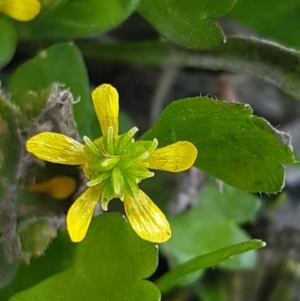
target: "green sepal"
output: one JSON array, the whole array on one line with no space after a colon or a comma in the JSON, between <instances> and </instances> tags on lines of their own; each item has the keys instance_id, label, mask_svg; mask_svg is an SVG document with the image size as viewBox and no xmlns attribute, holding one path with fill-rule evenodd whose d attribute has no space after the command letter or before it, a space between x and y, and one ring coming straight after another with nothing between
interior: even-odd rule
<instances>
[{"instance_id":1,"label":"green sepal","mask_svg":"<svg viewBox=\"0 0 300 301\"><path fill-rule=\"evenodd\" d=\"M103 181L111 176L111 172L109 170L108 172L96 173L90 176L89 180L87 184L89 187L98 185L99 184L103 182Z\"/></svg>"},{"instance_id":2,"label":"green sepal","mask_svg":"<svg viewBox=\"0 0 300 301\"><path fill-rule=\"evenodd\" d=\"M145 148L143 141L138 141L130 145L127 149L125 157L132 159L130 160L135 160L139 158L144 158L144 153L148 151Z\"/></svg>"},{"instance_id":3,"label":"green sepal","mask_svg":"<svg viewBox=\"0 0 300 301\"><path fill-rule=\"evenodd\" d=\"M118 197L116 196L111 183L111 180L109 178L104 182L103 191L101 197L101 204L103 209L106 210L107 210L107 205L111 199ZM104 208L102 204L107 204L106 205L106 208L105 205L104 206Z\"/></svg>"},{"instance_id":4,"label":"green sepal","mask_svg":"<svg viewBox=\"0 0 300 301\"><path fill-rule=\"evenodd\" d=\"M158 143L157 139L153 139L152 141L146 140L140 140L136 142L138 143L144 147L145 151L147 151L149 154L157 148L158 144Z\"/></svg>"},{"instance_id":5,"label":"green sepal","mask_svg":"<svg viewBox=\"0 0 300 301\"><path fill-rule=\"evenodd\" d=\"M143 167L135 166L131 166L124 172L127 173L127 172L133 176L137 177L139 180L140 181L144 179L149 178L154 176L154 172L149 171L147 168Z\"/></svg>"}]
</instances>

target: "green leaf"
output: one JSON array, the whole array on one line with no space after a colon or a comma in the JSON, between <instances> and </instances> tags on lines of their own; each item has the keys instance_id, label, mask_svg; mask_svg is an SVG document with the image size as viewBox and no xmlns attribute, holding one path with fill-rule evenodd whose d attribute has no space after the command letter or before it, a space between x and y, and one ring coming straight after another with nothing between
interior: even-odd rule
<instances>
[{"instance_id":1,"label":"green leaf","mask_svg":"<svg viewBox=\"0 0 300 301\"><path fill-rule=\"evenodd\" d=\"M148 281L143 279L148 277L155 271L157 264L157 247L153 244L143 240L137 236L130 226L126 219L117 213L107 213L93 219L86 237L77 247L74 255L74 259L70 268L56 275L51 277L28 289L13 296L9 301L27 301L36 300L45 301L62 300L69 301L84 300L88 301L105 300L124 301L122 300L141 301L156 301L160 300L160 293L155 285Z\"/></svg>"},{"instance_id":2,"label":"green leaf","mask_svg":"<svg viewBox=\"0 0 300 301\"><path fill-rule=\"evenodd\" d=\"M1 35L0 44L0 68L1 68L8 64L11 60L16 50L17 44L17 34L14 27L12 22L4 17L0 17L0 37Z\"/></svg>"},{"instance_id":3,"label":"green leaf","mask_svg":"<svg viewBox=\"0 0 300 301\"><path fill-rule=\"evenodd\" d=\"M223 185L222 192L219 191L217 186L214 182L210 182L205 188L200 195L197 205L187 212L176 216L169 221L173 232L172 238L166 244L162 245L164 253L168 255L171 262L174 266L181 264L195 257L200 254L204 254L210 251L250 239L247 233L239 227L239 223L248 221L254 217L260 206L259 200L253 195L236 189L225 184ZM256 253L251 252L235 257L221 264L221 268L237 269L248 269L253 267L256 262ZM194 281L199 275L199 273L188 277L187 281Z\"/></svg>"},{"instance_id":4,"label":"green leaf","mask_svg":"<svg viewBox=\"0 0 300 301\"><path fill-rule=\"evenodd\" d=\"M294 157L288 135L274 129L263 119L252 115L252 110L248 105L236 103L228 103L210 99L206 97L198 97L179 100L172 103L164 110L155 125L144 134L141 139L150 140L154 138L159 140L159 148L178 141L188 140L198 148L198 156L195 162L195 166L231 185L244 190L255 192L265 192L274 193L279 191L283 188L284 174L283 164L294 163Z\"/></svg>"},{"instance_id":5,"label":"green leaf","mask_svg":"<svg viewBox=\"0 0 300 301\"><path fill-rule=\"evenodd\" d=\"M235 255L240 254L252 250L260 248L265 246L265 243L259 240L252 240L245 242L234 245L220 249L216 251L205 254L197 257L173 269L169 272L164 275L156 281L156 284L162 293L166 292L176 285L181 278L186 275L196 271L200 269L204 269L215 265L221 262L230 258Z\"/></svg>"},{"instance_id":6,"label":"green leaf","mask_svg":"<svg viewBox=\"0 0 300 301\"><path fill-rule=\"evenodd\" d=\"M220 189L216 184L215 181L210 181L203 191L200 195L198 205L192 210L192 214L198 216L198 220L201 215L201 221L207 221L213 223L222 220L228 220L233 221L237 223L243 223L248 221L252 219L260 208L261 204L260 200L254 195L237 189L223 183Z\"/></svg>"},{"instance_id":7,"label":"green leaf","mask_svg":"<svg viewBox=\"0 0 300 301\"><path fill-rule=\"evenodd\" d=\"M155 0L142 0L138 11L157 31L171 41L182 46L195 49L212 49L222 44L225 40L221 27L211 18L216 18L224 15L230 11L235 4L235 0L192 0L188 1L174 0L165 1Z\"/></svg>"},{"instance_id":8,"label":"green leaf","mask_svg":"<svg viewBox=\"0 0 300 301\"><path fill-rule=\"evenodd\" d=\"M80 99L80 101L74 105L74 113L80 132L85 134L89 134L89 128L86 121L89 113L92 109L92 103L90 97L89 84L86 70L83 59L79 51L74 44L68 43L63 44L58 44L40 52L36 57L24 63L14 72L9 81L7 90L12 93L12 98L15 103L19 105L21 109L29 115L34 103L36 99L44 102L45 96L45 91L54 83L60 83L65 89L69 88L76 100Z\"/></svg>"},{"instance_id":9,"label":"green leaf","mask_svg":"<svg viewBox=\"0 0 300 301\"><path fill-rule=\"evenodd\" d=\"M262 1L258 0L239 0L233 9L230 13L230 17L254 30L265 37L271 38L290 47L300 48L299 30L300 26L300 20L299 16L300 4L299 0L280 1L266 0Z\"/></svg>"},{"instance_id":10,"label":"green leaf","mask_svg":"<svg viewBox=\"0 0 300 301\"><path fill-rule=\"evenodd\" d=\"M69 1L62 6L60 5L57 9L53 9L45 15L42 14L32 21L19 27L21 36L26 39L46 38L73 37L80 37L107 31L117 26L127 19L135 10L139 4L139 0L112 0L108 1L104 0L86 0L82 1Z\"/></svg>"},{"instance_id":11,"label":"green leaf","mask_svg":"<svg viewBox=\"0 0 300 301\"><path fill-rule=\"evenodd\" d=\"M175 65L182 67L201 68L215 70L223 70L237 73L253 75L277 87L295 99L300 100L300 90L299 86L300 78L300 64L299 60L300 52L283 47L275 43L253 38L228 38L227 42L217 49L209 52L203 52L191 51L181 48L175 48L170 43L160 42L126 43L122 44L102 44L95 42L90 42L84 41L79 44L85 55L92 58L132 64L151 65L160 65L167 61L171 61Z\"/></svg>"},{"instance_id":12,"label":"green leaf","mask_svg":"<svg viewBox=\"0 0 300 301\"><path fill-rule=\"evenodd\" d=\"M43 17L52 12L56 10L57 9L61 9L66 3L70 1L71 0L50 0L52 1L44 0L40 0L42 8L38 16L42 16Z\"/></svg>"}]
</instances>

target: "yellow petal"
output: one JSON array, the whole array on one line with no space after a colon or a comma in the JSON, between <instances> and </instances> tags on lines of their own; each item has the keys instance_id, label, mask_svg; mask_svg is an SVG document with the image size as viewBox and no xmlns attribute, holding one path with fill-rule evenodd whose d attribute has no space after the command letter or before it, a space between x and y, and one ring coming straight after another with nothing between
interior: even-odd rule
<instances>
[{"instance_id":1,"label":"yellow petal","mask_svg":"<svg viewBox=\"0 0 300 301\"><path fill-rule=\"evenodd\" d=\"M6 0L1 4L0 2L0 12L6 14L12 18L17 20L20 21L29 21L36 17L40 11L41 7L40 1L36 0Z\"/></svg>"},{"instance_id":2,"label":"yellow petal","mask_svg":"<svg viewBox=\"0 0 300 301\"><path fill-rule=\"evenodd\" d=\"M35 192L48 194L54 198L61 200L65 199L69 197L74 193L77 186L77 182L73 177L67 176L56 176L44 182L36 184L31 184L26 186L26 189L31 192Z\"/></svg>"},{"instance_id":3,"label":"yellow petal","mask_svg":"<svg viewBox=\"0 0 300 301\"><path fill-rule=\"evenodd\" d=\"M119 127L118 115L119 113L119 98L117 90L109 84L103 84L93 90L92 95L93 102L94 106L100 125L103 135L107 133L109 127L112 126L114 130L114 136L118 135Z\"/></svg>"},{"instance_id":4,"label":"yellow petal","mask_svg":"<svg viewBox=\"0 0 300 301\"><path fill-rule=\"evenodd\" d=\"M71 207L68 212L67 217L67 229L69 233L70 237L73 242L80 242L85 236L92 218L95 207L99 199L101 192L102 186L98 185L100 186L95 186L87 189L75 202Z\"/></svg>"},{"instance_id":5,"label":"yellow petal","mask_svg":"<svg viewBox=\"0 0 300 301\"><path fill-rule=\"evenodd\" d=\"M161 211L143 191L139 190L139 201L133 198L127 194L125 194L124 199L125 212L130 223L135 232L142 238L149 241L156 243L162 243L168 240L171 236L171 231L170 226L165 216Z\"/></svg>"},{"instance_id":6,"label":"yellow petal","mask_svg":"<svg viewBox=\"0 0 300 301\"><path fill-rule=\"evenodd\" d=\"M189 169L193 165L195 160L197 156L197 150L195 146L191 143L186 141L180 141L165 147L154 150L150 155L145 161L145 162L149 163L149 168L152 169L167 171L172 172L180 172Z\"/></svg>"},{"instance_id":7,"label":"yellow petal","mask_svg":"<svg viewBox=\"0 0 300 301\"><path fill-rule=\"evenodd\" d=\"M34 136L27 141L26 146L28 152L33 153L37 157L43 160L55 163L73 165L80 165L85 163L86 159L84 153L84 146L80 143L73 139L61 134L49 132L45 132Z\"/></svg>"}]
</instances>

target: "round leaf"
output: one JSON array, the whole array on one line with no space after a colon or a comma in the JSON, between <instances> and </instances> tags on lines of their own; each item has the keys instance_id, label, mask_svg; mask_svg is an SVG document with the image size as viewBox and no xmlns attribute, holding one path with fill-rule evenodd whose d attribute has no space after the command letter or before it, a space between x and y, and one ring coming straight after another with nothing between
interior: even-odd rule
<instances>
[{"instance_id":1,"label":"round leaf","mask_svg":"<svg viewBox=\"0 0 300 301\"><path fill-rule=\"evenodd\" d=\"M148 277L155 271L158 261L157 247L153 244L143 240L137 236L130 226L126 219L117 213L107 213L93 219L86 237L76 248L75 257L71 267L57 275L53 276L25 291L19 293L13 296L9 301L23 301L30 300L51 301L55 300L74 301L90 301L105 300L122 301L126 300L135 301L156 301L160 300L160 293L155 285L148 281L143 279Z\"/></svg>"},{"instance_id":2,"label":"round leaf","mask_svg":"<svg viewBox=\"0 0 300 301\"><path fill-rule=\"evenodd\" d=\"M283 188L284 174L283 164L294 163L294 157L290 142L290 137L286 134L278 131L271 127L269 123L263 119L252 115L252 109L247 105L236 103L228 103L210 99L206 97L195 97L176 101L169 105L163 112L157 122L142 138L146 140L157 138L161 147L179 141L187 140L193 143L198 149L198 157L194 165L231 185L244 190L255 192L265 192L274 193L279 191Z\"/></svg>"}]
</instances>

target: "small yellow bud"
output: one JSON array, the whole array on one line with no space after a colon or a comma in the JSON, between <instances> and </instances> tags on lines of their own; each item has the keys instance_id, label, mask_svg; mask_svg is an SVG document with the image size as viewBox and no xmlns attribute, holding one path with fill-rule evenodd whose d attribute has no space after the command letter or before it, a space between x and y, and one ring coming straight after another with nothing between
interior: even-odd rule
<instances>
[{"instance_id":1,"label":"small yellow bud","mask_svg":"<svg viewBox=\"0 0 300 301\"><path fill-rule=\"evenodd\" d=\"M77 186L77 182L73 177L67 176L58 176L50 179L44 182L37 184L31 184L26 186L26 189L31 192L35 192L44 193L49 195L59 200L67 199L69 197L75 192Z\"/></svg>"}]
</instances>

